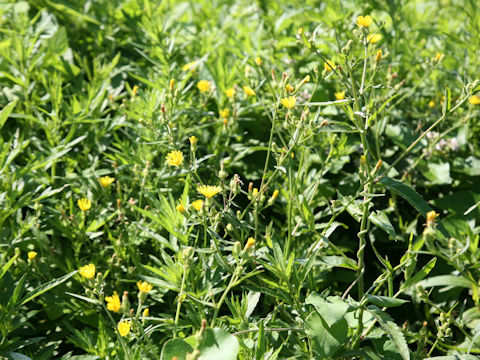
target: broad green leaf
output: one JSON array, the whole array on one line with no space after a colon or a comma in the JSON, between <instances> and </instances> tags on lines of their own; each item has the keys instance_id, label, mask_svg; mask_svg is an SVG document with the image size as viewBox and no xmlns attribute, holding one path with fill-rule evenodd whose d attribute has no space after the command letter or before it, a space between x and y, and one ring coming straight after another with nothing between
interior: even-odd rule
<instances>
[{"instance_id":1,"label":"broad green leaf","mask_svg":"<svg viewBox=\"0 0 480 360\"><path fill-rule=\"evenodd\" d=\"M222 329L217 328L205 330L205 338L199 346L200 354L199 360L216 360L220 359L225 360L236 360L239 350L239 346L238 341L235 336L234 336Z\"/></svg>"},{"instance_id":2,"label":"broad green leaf","mask_svg":"<svg viewBox=\"0 0 480 360\"><path fill-rule=\"evenodd\" d=\"M410 287L416 284L426 277L431 271L435 266L437 259L438 258L433 258L417 273L412 277L407 280L401 287L402 290Z\"/></svg>"},{"instance_id":3,"label":"broad green leaf","mask_svg":"<svg viewBox=\"0 0 480 360\"><path fill-rule=\"evenodd\" d=\"M396 239L396 234L394 229L388 217L384 211L378 210L369 214L369 220L383 230L392 237Z\"/></svg>"},{"instance_id":4,"label":"broad green leaf","mask_svg":"<svg viewBox=\"0 0 480 360\"><path fill-rule=\"evenodd\" d=\"M371 303L380 307L397 307L403 305L403 304L409 302L406 300L391 297L381 296L376 295L366 294L366 297L369 303Z\"/></svg>"},{"instance_id":5,"label":"broad green leaf","mask_svg":"<svg viewBox=\"0 0 480 360\"><path fill-rule=\"evenodd\" d=\"M21 305L25 304L44 293L64 282L77 273L78 270L75 270L70 273L63 276L57 279L52 280L38 287L34 290L27 294L21 301Z\"/></svg>"},{"instance_id":6,"label":"broad green leaf","mask_svg":"<svg viewBox=\"0 0 480 360\"><path fill-rule=\"evenodd\" d=\"M394 343L399 353L404 360L410 360L410 355L407 343L405 337L400 328L393 320L389 315L377 308L372 306L367 307L367 311L375 317L382 327L389 335L391 339Z\"/></svg>"},{"instance_id":7,"label":"broad green leaf","mask_svg":"<svg viewBox=\"0 0 480 360\"><path fill-rule=\"evenodd\" d=\"M166 342L163 347L160 356L160 360L172 360L175 356L179 360L185 360L188 353L192 353L194 349L186 341L179 339L173 339Z\"/></svg>"},{"instance_id":8,"label":"broad green leaf","mask_svg":"<svg viewBox=\"0 0 480 360\"><path fill-rule=\"evenodd\" d=\"M338 296L331 296L326 299L322 298L319 294L311 293L305 301L306 304L310 304L314 306L319 314L325 321L330 328L333 325L337 322L342 320L345 316L349 309L349 305L342 299Z\"/></svg>"},{"instance_id":9,"label":"broad green leaf","mask_svg":"<svg viewBox=\"0 0 480 360\"><path fill-rule=\"evenodd\" d=\"M322 317L317 311L313 311L307 318L305 321L305 332L312 342L312 347L316 355L315 359L319 360L330 359L336 351L338 351L346 340L348 336L348 323L344 318L338 321L330 327L328 325Z\"/></svg>"}]
</instances>

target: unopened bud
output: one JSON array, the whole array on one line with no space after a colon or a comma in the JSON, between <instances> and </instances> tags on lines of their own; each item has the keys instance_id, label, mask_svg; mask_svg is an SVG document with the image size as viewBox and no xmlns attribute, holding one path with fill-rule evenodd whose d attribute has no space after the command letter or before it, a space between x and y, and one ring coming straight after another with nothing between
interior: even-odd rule
<instances>
[{"instance_id":1,"label":"unopened bud","mask_svg":"<svg viewBox=\"0 0 480 360\"><path fill-rule=\"evenodd\" d=\"M175 79L171 79L169 85L170 92L172 92L174 88L175 83Z\"/></svg>"},{"instance_id":2,"label":"unopened bud","mask_svg":"<svg viewBox=\"0 0 480 360\"><path fill-rule=\"evenodd\" d=\"M259 57L255 58L255 61L256 65L260 67L263 63L263 60Z\"/></svg>"},{"instance_id":3,"label":"unopened bud","mask_svg":"<svg viewBox=\"0 0 480 360\"><path fill-rule=\"evenodd\" d=\"M383 50L379 49L376 54L375 60L376 64L377 62L378 64L381 59L382 55L382 51Z\"/></svg>"}]
</instances>

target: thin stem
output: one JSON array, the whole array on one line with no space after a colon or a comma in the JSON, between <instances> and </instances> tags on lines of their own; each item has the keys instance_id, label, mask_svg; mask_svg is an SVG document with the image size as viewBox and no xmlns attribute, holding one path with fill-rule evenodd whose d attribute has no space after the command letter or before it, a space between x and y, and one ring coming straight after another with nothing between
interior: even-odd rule
<instances>
[{"instance_id":1,"label":"thin stem","mask_svg":"<svg viewBox=\"0 0 480 360\"><path fill-rule=\"evenodd\" d=\"M233 275L230 279L230 281L227 287L223 293L218 303L216 304L214 313L213 318L211 323L211 327L213 328L215 324L219 311L228 293L234 285L238 277L239 266L238 265Z\"/></svg>"},{"instance_id":2,"label":"thin stem","mask_svg":"<svg viewBox=\"0 0 480 360\"><path fill-rule=\"evenodd\" d=\"M175 317L173 338L176 338L177 335L176 332L179 320L181 305L183 301L182 297L183 295L187 270L188 270L186 266L184 266L183 269L182 279L180 291L178 296L176 313Z\"/></svg>"}]
</instances>

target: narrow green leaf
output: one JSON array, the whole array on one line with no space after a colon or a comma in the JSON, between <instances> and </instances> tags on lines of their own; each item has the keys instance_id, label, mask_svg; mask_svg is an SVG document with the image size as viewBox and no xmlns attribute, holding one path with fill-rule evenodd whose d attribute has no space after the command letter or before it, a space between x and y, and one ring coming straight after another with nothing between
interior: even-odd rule
<instances>
[{"instance_id":1,"label":"narrow green leaf","mask_svg":"<svg viewBox=\"0 0 480 360\"><path fill-rule=\"evenodd\" d=\"M370 126L380 113L385 107L389 103L394 99L400 95L402 93L397 93L385 101L379 109L373 114L368 118L367 123L367 127L371 127Z\"/></svg>"},{"instance_id":2,"label":"narrow green leaf","mask_svg":"<svg viewBox=\"0 0 480 360\"><path fill-rule=\"evenodd\" d=\"M426 277L431 271L435 266L437 259L438 258L433 258L417 273L411 278L406 281L401 287L402 290L408 288L417 283Z\"/></svg>"},{"instance_id":3,"label":"narrow green leaf","mask_svg":"<svg viewBox=\"0 0 480 360\"><path fill-rule=\"evenodd\" d=\"M406 300L390 297L382 296L367 294L366 297L369 303L371 303L380 307L397 307L403 305L403 304L409 302Z\"/></svg>"},{"instance_id":4,"label":"narrow green leaf","mask_svg":"<svg viewBox=\"0 0 480 360\"><path fill-rule=\"evenodd\" d=\"M2 279L2 278L11 266L16 259L17 259L18 255L14 255L7 263L3 265L0 271L0 279Z\"/></svg>"},{"instance_id":5,"label":"narrow green leaf","mask_svg":"<svg viewBox=\"0 0 480 360\"><path fill-rule=\"evenodd\" d=\"M17 103L17 100L14 100L5 106L0 112L0 129L2 128L9 116L14 109Z\"/></svg>"},{"instance_id":6,"label":"narrow green leaf","mask_svg":"<svg viewBox=\"0 0 480 360\"><path fill-rule=\"evenodd\" d=\"M378 210L377 211L370 213L369 218L370 221L391 236L391 237L396 238L396 234L394 229L388 217L384 211Z\"/></svg>"},{"instance_id":7,"label":"narrow green leaf","mask_svg":"<svg viewBox=\"0 0 480 360\"><path fill-rule=\"evenodd\" d=\"M379 309L375 307L369 306L366 310L377 319L381 326L389 335L391 339L394 343L399 353L404 360L410 360L410 355L407 343L403 334L400 328L393 320L389 315Z\"/></svg>"},{"instance_id":8,"label":"narrow green leaf","mask_svg":"<svg viewBox=\"0 0 480 360\"><path fill-rule=\"evenodd\" d=\"M63 276L57 279L52 280L40 286L26 295L21 301L21 305L25 304L44 293L64 282L77 273L78 269L70 273Z\"/></svg>"}]
</instances>

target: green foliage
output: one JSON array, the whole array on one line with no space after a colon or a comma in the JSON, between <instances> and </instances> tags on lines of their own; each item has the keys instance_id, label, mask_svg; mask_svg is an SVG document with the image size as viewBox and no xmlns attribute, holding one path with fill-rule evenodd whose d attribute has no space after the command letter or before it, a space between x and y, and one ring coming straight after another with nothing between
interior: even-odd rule
<instances>
[{"instance_id":1,"label":"green foliage","mask_svg":"<svg viewBox=\"0 0 480 360\"><path fill-rule=\"evenodd\" d=\"M480 92L480 12L475 1L386 0L352 1L248 1L72 0L3 1L0 10L0 358L45 360L138 359L263 359L476 359L480 354L480 211ZM370 14L374 19L368 28L355 25L357 16ZM78 200L89 199L92 205L80 210Z\"/></svg>"}]
</instances>

